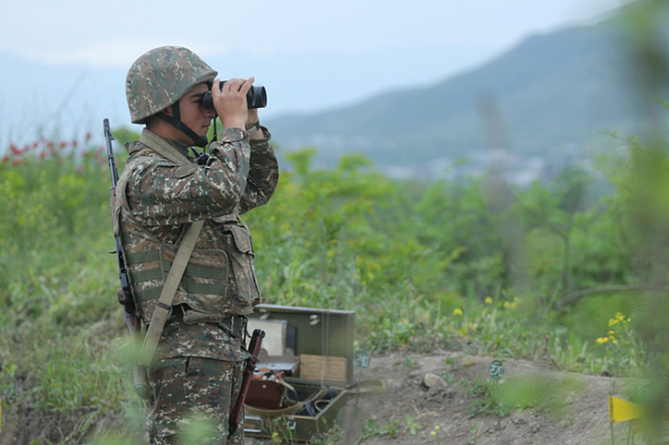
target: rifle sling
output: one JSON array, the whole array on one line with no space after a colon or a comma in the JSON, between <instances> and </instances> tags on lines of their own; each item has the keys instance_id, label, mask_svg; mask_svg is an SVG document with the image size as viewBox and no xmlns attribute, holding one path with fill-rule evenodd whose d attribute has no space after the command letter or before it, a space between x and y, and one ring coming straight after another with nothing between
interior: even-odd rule
<instances>
[{"instance_id":1,"label":"rifle sling","mask_svg":"<svg viewBox=\"0 0 669 445\"><path fill-rule=\"evenodd\" d=\"M143 366L148 367L151 363L166 321L171 311L172 304L175 295L204 224L203 219L190 224L180 245L168 274L151 318L142 347L141 362ZM145 128L142 132L140 139L142 143L162 156L178 164L185 164L191 162L167 142L154 133Z\"/></svg>"},{"instance_id":2,"label":"rifle sling","mask_svg":"<svg viewBox=\"0 0 669 445\"><path fill-rule=\"evenodd\" d=\"M143 144L164 157L177 164L187 164L192 162L168 142L147 128L143 128L139 142Z\"/></svg>"},{"instance_id":3,"label":"rifle sling","mask_svg":"<svg viewBox=\"0 0 669 445\"><path fill-rule=\"evenodd\" d=\"M142 347L141 364L148 367L152 360L166 321L171 311L172 303L178 287L185 271L187 265L203 226L204 222L203 220L193 222L189 227L180 245L172 265L169 271L156 306L153 311L151 319Z\"/></svg>"}]
</instances>

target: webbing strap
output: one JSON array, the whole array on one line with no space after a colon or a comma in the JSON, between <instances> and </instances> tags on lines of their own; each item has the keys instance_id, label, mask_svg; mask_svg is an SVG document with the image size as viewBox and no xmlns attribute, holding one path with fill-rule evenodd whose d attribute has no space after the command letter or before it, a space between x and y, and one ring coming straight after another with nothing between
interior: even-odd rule
<instances>
[{"instance_id":1,"label":"webbing strap","mask_svg":"<svg viewBox=\"0 0 669 445\"><path fill-rule=\"evenodd\" d=\"M130 253L126 253L126 264L130 266L143 263L156 262L160 262L163 266L157 265L156 267L146 268L131 273L133 282L135 284L153 280L163 280L163 268L168 271L171 269L173 262L162 258L159 249L152 249L152 250ZM185 277L194 277L218 280L227 280L227 273L226 269L219 267L188 264L184 274ZM158 294L153 298L158 298Z\"/></svg>"},{"instance_id":2,"label":"webbing strap","mask_svg":"<svg viewBox=\"0 0 669 445\"><path fill-rule=\"evenodd\" d=\"M181 282L181 287L188 293L207 295L223 295L225 288L222 284L209 284L183 278ZM142 302L152 300L159 299L163 287L153 287L134 292L135 297L137 302Z\"/></svg>"},{"instance_id":3,"label":"webbing strap","mask_svg":"<svg viewBox=\"0 0 669 445\"><path fill-rule=\"evenodd\" d=\"M169 271L153 313L142 347L141 364L148 367L152 360L167 318L170 313L173 300L195 246L196 242L203 227L205 221L196 221L189 226L176 254L173 264ZM144 127L140 137L140 143L155 151L162 156L177 164L187 164L191 161L158 135Z\"/></svg>"},{"instance_id":4,"label":"webbing strap","mask_svg":"<svg viewBox=\"0 0 669 445\"><path fill-rule=\"evenodd\" d=\"M140 138L140 143L142 143L162 156L177 164L187 164L192 162L187 157L182 154L165 140L147 128L143 128Z\"/></svg>"},{"instance_id":5,"label":"webbing strap","mask_svg":"<svg viewBox=\"0 0 669 445\"><path fill-rule=\"evenodd\" d=\"M148 367L151 363L167 318L170 313L172 303L176 292L196 243L204 224L204 220L194 222L189 226L176 254L173 264L169 271L156 306L154 309L150 323L142 346L141 365Z\"/></svg>"},{"instance_id":6,"label":"webbing strap","mask_svg":"<svg viewBox=\"0 0 669 445\"><path fill-rule=\"evenodd\" d=\"M150 250L143 251L137 252L130 252L126 253L126 261L128 265L132 265L140 263L144 263L154 261L160 261L160 249L152 249Z\"/></svg>"},{"instance_id":7,"label":"webbing strap","mask_svg":"<svg viewBox=\"0 0 669 445\"><path fill-rule=\"evenodd\" d=\"M184 277L201 278L220 281L227 279L227 274L225 269L221 268L188 265L184 274ZM148 281L163 279L163 274L161 268L153 268L132 273L133 281L136 284ZM166 262L166 266L171 266L172 262Z\"/></svg>"}]
</instances>

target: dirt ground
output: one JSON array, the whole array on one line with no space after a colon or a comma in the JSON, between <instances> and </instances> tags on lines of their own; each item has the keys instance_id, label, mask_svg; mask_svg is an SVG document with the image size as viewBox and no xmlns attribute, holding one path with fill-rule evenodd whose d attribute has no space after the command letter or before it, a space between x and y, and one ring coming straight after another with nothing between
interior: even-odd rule
<instances>
[{"instance_id":1,"label":"dirt ground","mask_svg":"<svg viewBox=\"0 0 669 445\"><path fill-rule=\"evenodd\" d=\"M608 418L608 398L610 394L619 395L624 389L624 383L608 377L560 372L550 365L510 359L503 360L504 372L497 387L489 375L492 358L471 356L445 350L429 355L396 354L372 357L368 368L355 368L367 390L352 392L340 414L339 420L344 426L339 444L380 444L411 445L415 444L494 445L512 444L517 445L595 445L611 443L611 428ZM616 443L626 443L629 425L624 422L613 425ZM503 416L498 416L492 396L497 389L504 395ZM269 441L247 438L246 445L263 444Z\"/></svg>"},{"instance_id":2,"label":"dirt ground","mask_svg":"<svg viewBox=\"0 0 669 445\"><path fill-rule=\"evenodd\" d=\"M561 372L548 364L508 359L503 360L504 372L497 387L489 374L493 358L466 355L461 352L437 351L431 355L394 354L371 357L368 368L354 368L355 385L342 398L342 409L338 411L339 445L376 444L409 445L422 444L445 445L611 445L611 428L608 418L608 398L610 394L623 397L631 383L608 377ZM627 443L628 421L614 424L615 444ZM284 442L246 436L245 445L266 445ZM0 436L0 444L12 443L13 433L6 429ZM313 443L334 444L336 434ZM502 404L494 405L493 400L504 400ZM640 438L633 443L642 444Z\"/></svg>"}]
</instances>

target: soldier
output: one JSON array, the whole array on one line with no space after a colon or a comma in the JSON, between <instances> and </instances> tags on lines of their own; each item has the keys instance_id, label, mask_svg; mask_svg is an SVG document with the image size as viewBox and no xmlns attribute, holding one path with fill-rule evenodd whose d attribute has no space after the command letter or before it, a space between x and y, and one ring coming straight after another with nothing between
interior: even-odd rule
<instances>
[{"instance_id":1,"label":"soldier","mask_svg":"<svg viewBox=\"0 0 669 445\"><path fill-rule=\"evenodd\" d=\"M191 51L181 47L166 46L151 50L139 57L130 68L126 80L126 94L132 122L145 125L139 141L125 144L130 156L117 184L115 214L138 316L149 333L154 315L166 315L166 320L156 336L157 348L147 372L151 390L147 420L148 435L152 444L183 444L183 431L195 424L199 433L206 432L205 444L243 444L243 427L228 438L228 419L230 408L238 394L243 362L248 356L241 348L246 329L246 316L261 299L253 265L254 252L249 231L238 215L268 202L278 182L278 164L270 143L270 132L259 125L257 109L247 109L246 95L253 83L253 78L227 80L221 89L216 72ZM185 270L167 305L163 301L170 269L178 263L178 250L190 229L196 233L194 248L184 263ZM209 146L209 157L195 148L206 146L209 126L217 114L221 119L223 131ZM214 110L204 106L202 99L210 93ZM198 231L190 228L203 224Z\"/></svg>"}]
</instances>

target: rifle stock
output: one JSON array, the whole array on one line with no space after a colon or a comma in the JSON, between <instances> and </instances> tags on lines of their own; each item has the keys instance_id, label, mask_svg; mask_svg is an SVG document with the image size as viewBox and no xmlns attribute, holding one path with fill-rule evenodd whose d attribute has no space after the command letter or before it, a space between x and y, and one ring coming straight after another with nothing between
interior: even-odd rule
<instances>
[{"instance_id":1,"label":"rifle stock","mask_svg":"<svg viewBox=\"0 0 669 445\"><path fill-rule=\"evenodd\" d=\"M252 355L247 359L242 380L240 392L235 404L232 406L229 423L229 430L228 437L232 436L237 429L244 404L255 368L263 339L265 335L264 331L260 329L255 329L249 342L248 352Z\"/></svg>"},{"instance_id":2,"label":"rifle stock","mask_svg":"<svg viewBox=\"0 0 669 445\"><path fill-rule=\"evenodd\" d=\"M116 187L119 177L118 170L115 161L112 144L113 136L110 129L109 120L105 118L103 121L103 127L106 145L107 156L111 179L110 200L110 208L112 224L114 231L116 248L115 252L118 264L121 287L117 292L117 298L119 303L124 306L125 321L129 331L133 344L140 344L142 335L141 330L141 325L137 316L126 266L124 260L121 242L118 233L115 214ZM141 399L148 399L150 394L148 381L145 369L138 364L133 364L133 379L134 389Z\"/></svg>"}]
</instances>

